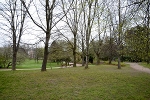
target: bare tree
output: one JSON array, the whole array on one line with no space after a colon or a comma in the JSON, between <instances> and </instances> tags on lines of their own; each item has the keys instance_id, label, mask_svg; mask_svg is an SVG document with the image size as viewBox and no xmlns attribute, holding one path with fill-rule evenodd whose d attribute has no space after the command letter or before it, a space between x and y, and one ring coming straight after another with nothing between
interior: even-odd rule
<instances>
[{"instance_id":1,"label":"bare tree","mask_svg":"<svg viewBox=\"0 0 150 100\"><path fill-rule=\"evenodd\" d=\"M2 4L1 9L0 15L2 16L5 21L2 21L3 28L2 28L11 39L12 41L13 51L12 66L12 70L16 70L16 68L17 54L19 47L20 43L22 35L23 35L25 25L25 21L27 14L27 13L26 9L29 9L30 3L29 3L26 8L25 10L22 4L19 0L6 0L5 3L0 3ZM9 33L12 35L7 34Z\"/></svg>"},{"instance_id":2,"label":"bare tree","mask_svg":"<svg viewBox=\"0 0 150 100\"><path fill-rule=\"evenodd\" d=\"M147 17L146 16L147 20L147 40L148 38L147 43L147 53L148 57L147 64L149 64L150 62L150 30L149 32L150 24L150 0L148 0L147 3L147 15L146 13Z\"/></svg>"},{"instance_id":3,"label":"bare tree","mask_svg":"<svg viewBox=\"0 0 150 100\"><path fill-rule=\"evenodd\" d=\"M118 45L117 43L118 47L118 53L119 51L118 56L118 69L121 69L120 58L121 57L120 54L121 49L120 51L121 47L121 39L122 29L121 16L121 5L120 0L118 2L118 15L119 19L118 28Z\"/></svg>"},{"instance_id":4,"label":"bare tree","mask_svg":"<svg viewBox=\"0 0 150 100\"><path fill-rule=\"evenodd\" d=\"M92 43L94 51L96 55L97 61L97 65L101 64L100 63L101 49L103 40L101 39L104 38L106 31L107 27L106 29L107 24L107 20L105 19L108 18L104 16L107 16L106 12L107 12L105 8L105 3L107 3L103 0L100 2L100 1L97 3L97 7L96 12L95 21L97 25L97 32L96 37L95 35L93 39L92 37ZM102 34L103 32L103 36L102 38ZM96 39L98 40L95 40Z\"/></svg>"},{"instance_id":5,"label":"bare tree","mask_svg":"<svg viewBox=\"0 0 150 100\"><path fill-rule=\"evenodd\" d=\"M82 0L81 1L81 11L82 11L79 23L78 32L79 30L78 39L78 43L80 44L79 48L81 49L81 55L80 55L82 59L82 66L86 65L85 64L85 54L86 56L85 49L85 41L86 27L86 20L85 22L86 17L85 19L86 16L84 12L85 10L85 3L84 2L86 1Z\"/></svg>"},{"instance_id":6,"label":"bare tree","mask_svg":"<svg viewBox=\"0 0 150 100\"><path fill-rule=\"evenodd\" d=\"M109 15L110 19L110 26L113 28L108 29L113 33L114 33L113 35L115 39L116 45L117 43L118 59L118 69L121 69L121 63L122 49L124 42L124 34L125 32L128 28L128 26L130 22L131 21L128 21L132 19L131 14L131 7L130 9L131 4L127 1L129 0L120 1L122 0L113 0L108 6Z\"/></svg>"},{"instance_id":7,"label":"bare tree","mask_svg":"<svg viewBox=\"0 0 150 100\"><path fill-rule=\"evenodd\" d=\"M77 0L75 0L72 5L71 10L65 15L65 19L64 22L66 23L70 30L73 35L73 39L74 41L73 42L75 43L71 44L71 45L73 52L73 64L74 62L73 67L76 67L76 54L77 50L76 52L77 46L77 38L78 30L79 22L82 11L82 9L81 9L79 4L81 3ZM63 12L66 13L66 9L65 11L67 5L66 4L70 2L64 3L65 2L61 3L66 5L63 5Z\"/></svg>"},{"instance_id":8,"label":"bare tree","mask_svg":"<svg viewBox=\"0 0 150 100\"><path fill-rule=\"evenodd\" d=\"M32 0L31 0L33 3L35 7L38 18L39 19L34 18L34 17L29 10L27 10L28 14L35 25L37 25L45 34L45 41L44 45L45 43L44 52L44 59L43 59L41 71L46 71L46 67L48 58L49 51L48 51L50 36L51 38L53 28L57 25L55 24L58 24L59 21L63 19L62 18L66 15L62 13L57 10L57 8L60 9L57 7L61 5L60 1L62 0L44 0L46 1L39 0L38 4L39 3L40 5L39 6L35 4L36 3ZM20 0L23 4L26 9L27 9L26 2L25 4L24 0ZM70 5L69 5L67 10L66 13L69 11ZM40 11L41 13L43 9L44 11L41 15ZM41 7L41 9L38 9L38 7ZM44 13L44 18L42 18L43 16ZM72 0L71 2L73 2ZM44 19L46 20L43 20Z\"/></svg>"},{"instance_id":9,"label":"bare tree","mask_svg":"<svg viewBox=\"0 0 150 100\"><path fill-rule=\"evenodd\" d=\"M94 21L94 20L96 13L97 2L99 1L95 0L91 0L93 1L89 0L87 1L83 1L81 2L85 4L84 5L83 8L84 6L83 13L85 24L84 26L86 31L85 37L86 43L85 42L86 46L86 60L85 69L89 68L88 67L89 57L89 45L91 33L92 28Z\"/></svg>"}]
</instances>

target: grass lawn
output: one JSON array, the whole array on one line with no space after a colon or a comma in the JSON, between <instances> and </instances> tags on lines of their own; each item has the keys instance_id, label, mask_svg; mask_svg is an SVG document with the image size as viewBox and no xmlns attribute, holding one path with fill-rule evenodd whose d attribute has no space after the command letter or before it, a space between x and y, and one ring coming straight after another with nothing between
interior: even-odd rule
<instances>
[{"instance_id":1,"label":"grass lawn","mask_svg":"<svg viewBox=\"0 0 150 100\"><path fill-rule=\"evenodd\" d=\"M147 64L146 62L143 62L139 63L140 65L145 67L150 68L150 64Z\"/></svg>"},{"instance_id":2,"label":"grass lawn","mask_svg":"<svg viewBox=\"0 0 150 100\"><path fill-rule=\"evenodd\" d=\"M24 69L37 68L41 68L42 64L42 60L39 60L37 64L35 61L36 60L31 60L27 59L26 61L16 66L17 69ZM48 61L47 66L47 68L56 67L60 67L60 63L58 66L57 63L49 63Z\"/></svg>"},{"instance_id":3,"label":"grass lawn","mask_svg":"<svg viewBox=\"0 0 150 100\"><path fill-rule=\"evenodd\" d=\"M70 68L58 69L48 70L45 72L40 72L40 70L17 71L0 71L0 100L150 100L150 74L145 73L137 71L127 66L128 67L123 67L121 70L117 69L117 66L109 65L102 65L98 66L91 66L86 70L82 67Z\"/></svg>"},{"instance_id":4,"label":"grass lawn","mask_svg":"<svg viewBox=\"0 0 150 100\"><path fill-rule=\"evenodd\" d=\"M118 62L116 61L112 61L110 65L114 65L118 66ZM120 63L122 67L126 66L127 65L123 62ZM109 64L109 61L104 61L104 64Z\"/></svg>"}]
</instances>

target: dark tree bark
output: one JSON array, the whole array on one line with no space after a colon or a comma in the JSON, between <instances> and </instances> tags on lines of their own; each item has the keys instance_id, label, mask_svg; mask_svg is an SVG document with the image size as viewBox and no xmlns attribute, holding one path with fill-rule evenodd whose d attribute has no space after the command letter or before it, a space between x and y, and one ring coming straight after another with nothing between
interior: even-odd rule
<instances>
[{"instance_id":1,"label":"dark tree bark","mask_svg":"<svg viewBox=\"0 0 150 100\"><path fill-rule=\"evenodd\" d=\"M74 33L74 41L73 54L73 58L74 56L73 63L73 67L76 67L76 50L77 44L76 46L77 42L77 41L76 37L77 39L76 34L78 33Z\"/></svg>"},{"instance_id":2,"label":"dark tree bark","mask_svg":"<svg viewBox=\"0 0 150 100\"><path fill-rule=\"evenodd\" d=\"M84 39L83 27L82 26L81 35L81 44L82 48L81 46L82 53L81 55L82 61L82 66L86 65L85 64L85 52Z\"/></svg>"},{"instance_id":3,"label":"dark tree bark","mask_svg":"<svg viewBox=\"0 0 150 100\"><path fill-rule=\"evenodd\" d=\"M118 32L118 69L121 69L120 59L121 57L120 50L121 52L121 29L122 31L121 26L122 28L121 23L121 5L120 0L119 0L118 5L118 13L119 19Z\"/></svg>"},{"instance_id":4,"label":"dark tree bark","mask_svg":"<svg viewBox=\"0 0 150 100\"><path fill-rule=\"evenodd\" d=\"M149 47L150 43L150 30L149 32L150 28L149 30L150 26L149 28L150 20L150 16L149 12L150 14L149 8L150 10L150 0L148 0L147 3L146 15L147 23L146 21L147 25L147 49L146 47L147 51L146 49L147 53L147 64L149 64L150 62L150 45Z\"/></svg>"},{"instance_id":5,"label":"dark tree bark","mask_svg":"<svg viewBox=\"0 0 150 100\"><path fill-rule=\"evenodd\" d=\"M43 59L41 71L46 71L46 68L48 56L49 51L48 50L49 44L50 34L48 32L46 35L46 38L44 50L44 58Z\"/></svg>"}]
</instances>

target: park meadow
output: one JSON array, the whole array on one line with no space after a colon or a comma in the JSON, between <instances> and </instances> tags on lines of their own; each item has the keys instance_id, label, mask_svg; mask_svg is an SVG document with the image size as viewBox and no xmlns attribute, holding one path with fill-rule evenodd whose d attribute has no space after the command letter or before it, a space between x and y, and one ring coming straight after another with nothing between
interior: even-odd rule
<instances>
[{"instance_id":1,"label":"park meadow","mask_svg":"<svg viewBox=\"0 0 150 100\"><path fill-rule=\"evenodd\" d=\"M129 67L129 65L124 66L121 70L117 69L117 65L110 65L104 64L102 65L89 65L89 69L86 69L83 67L61 68L57 69L49 69L45 72L41 72L39 68L39 70L29 70L7 71L0 71L0 100L72 100L126 100L149 100L150 98L150 76L149 74L138 71L135 70Z\"/></svg>"},{"instance_id":2,"label":"park meadow","mask_svg":"<svg viewBox=\"0 0 150 100\"><path fill-rule=\"evenodd\" d=\"M144 70L139 71L132 68L127 64L132 63L150 68L150 0L0 0L0 100L150 100L150 74L142 72Z\"/></svg>"}]
</instances>

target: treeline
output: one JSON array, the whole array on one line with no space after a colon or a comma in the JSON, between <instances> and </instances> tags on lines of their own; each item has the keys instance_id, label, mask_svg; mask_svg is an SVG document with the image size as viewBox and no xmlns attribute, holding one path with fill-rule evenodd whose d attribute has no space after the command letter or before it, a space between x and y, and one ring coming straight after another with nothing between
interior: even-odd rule
<instances>
[{"instance_id":1,"label":"treeline","mask_svg":"<svg viewBox=\"0 0 150 100\"><path fill-rule=\"evenodd\" d=\"M113 60L118 60L118 69L121 69L120 61L146 61L149 65L150 59L150 32L149 23L150 15L149 11L150 9L150 5L149 0L135 0L137 1L129 0L44 0L30 0L26 1L22 0L5 0L5 2L0 2L1 5L0 10L1 10L0 14L1 20L0 24L1 30L1 34L10 37L9 42L12 48L11 50L12 54L12 70L16 70L17 57L20 47L23 42L23 36L25 33L32 34L36 31L37 33L35 34L37 41L34 45L38 45L39 41L44 43L43 52L43 61L41 71L46 71L46 65L49 59L54 60L69 58L66 60L74 62L72 63L75 68L79 58L80 57L82 65L87 69L89 61L93 62L94 57L97 64L100 64L100 60L109 60L109 64ZM34 28L30 28L32 24L34 24ZM61 42L65 42L65 44L61 44Z\"/></svg>"}]
</instances>

